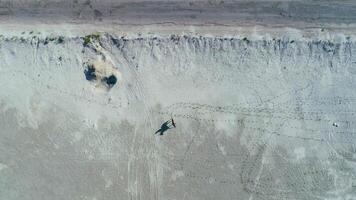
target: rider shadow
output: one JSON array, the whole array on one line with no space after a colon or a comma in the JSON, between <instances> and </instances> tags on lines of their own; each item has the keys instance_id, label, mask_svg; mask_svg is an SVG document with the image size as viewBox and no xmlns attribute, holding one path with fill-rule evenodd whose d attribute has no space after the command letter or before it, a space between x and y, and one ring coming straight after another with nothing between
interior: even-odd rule
<instances>
[{"instance_id":1,"label":"rider shadow","mask_svg":"<svg viewBox=\"0 0 356 200\"><path fill-rule=\"evenodd\" d=\"M160 129L155 132L155 134L163 135L164 133L164 132L168 131L168 130L173 128L171 120L169 120L165 122L161 125Z\"/></svg>"}]
</instances>

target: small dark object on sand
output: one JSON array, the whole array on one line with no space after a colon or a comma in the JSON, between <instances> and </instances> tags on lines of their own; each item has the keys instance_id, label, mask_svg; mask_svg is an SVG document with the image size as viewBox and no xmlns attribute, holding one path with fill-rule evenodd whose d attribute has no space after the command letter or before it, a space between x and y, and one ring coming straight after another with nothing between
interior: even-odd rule
<instances>
[{"instance_id":1,"label":"small dark object on sand","mask_svg":"<svg viewBox=\"0 0 356 200\"><path fill-rule=\"evenodd\" d=\"M113 87L116 83L117 82L117 78L113 75L112 75L108 77L105 77L104 80L106 82L109 87Z\"/></svg>"},{"instance_id":2,"label":"small dark object on sand","mask_svg":"<svg viewBox=\"0 0 356 200\"><path fill-rule=\"evenodd\" d=\"M89 67L88 65L88 68L84 70L84 72L86 79L87 80L89 81L96 80L95 69L94 67L90 65Z\"/></svg>"}]
</instances>

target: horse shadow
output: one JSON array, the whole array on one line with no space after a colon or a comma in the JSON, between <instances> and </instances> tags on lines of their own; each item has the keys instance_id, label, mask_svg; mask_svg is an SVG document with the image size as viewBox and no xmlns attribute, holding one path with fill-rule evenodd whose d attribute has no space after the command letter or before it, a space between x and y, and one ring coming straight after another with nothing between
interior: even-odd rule
<instances>
[{"instance_id":1,"label":"horse shadow","mask_svg":"<svg viewBox=\"0 0 356 200\"><path fill-rule=\"evenodd\" d=\"M165 122L161 125L160 129L155 132L155 134L163 135L164 133L170 129L174 128L170 126L169 125L171 121L172 120L169 120Z\"/></svg>"}]
</instances>

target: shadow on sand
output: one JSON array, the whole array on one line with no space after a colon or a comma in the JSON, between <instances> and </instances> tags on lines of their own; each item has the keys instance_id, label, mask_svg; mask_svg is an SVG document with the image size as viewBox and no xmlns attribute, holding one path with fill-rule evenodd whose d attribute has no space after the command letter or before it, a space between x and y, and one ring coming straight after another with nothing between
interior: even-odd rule
<instances>
[{"instance_id":1,"label":"shadow on sand","mask_svg":"<svg viewBox=\"0 0 356 200\"><path fill-rule=\"evenodd\" d=\"M169 120L165 122L161 125L160 129L155 132L155 134L163 135L165 131L166 132L168 130L173 128L172 122L173 121Z\"/></svg>"}]
</instances>

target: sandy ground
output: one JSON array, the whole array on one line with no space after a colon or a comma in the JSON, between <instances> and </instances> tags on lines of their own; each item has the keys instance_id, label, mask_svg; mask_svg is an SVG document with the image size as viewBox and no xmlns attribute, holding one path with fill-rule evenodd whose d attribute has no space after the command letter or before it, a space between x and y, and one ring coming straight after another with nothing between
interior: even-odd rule
<instances>
[{"instance_id":1,"label":"sandy ground","mask_svg":"<svg viewBox=\"0 0 356 200\"><path fill-rule=\"evenodd\" d=\"M95 200L108 199L178 199L314 199L356 199L356 126L354 116L356 112L355 76L356 72L355 15L351 14L356 9L352 1L287 1L283 2L269 1L206 1L202 2L170 1L130 2L124 1L24 1L0 1L0 200L53 199ZM172 116L178 126L160 135L154 133ZM108 82L110 76L115 76L115 83Z\"/></svg>"}]
</instances>

